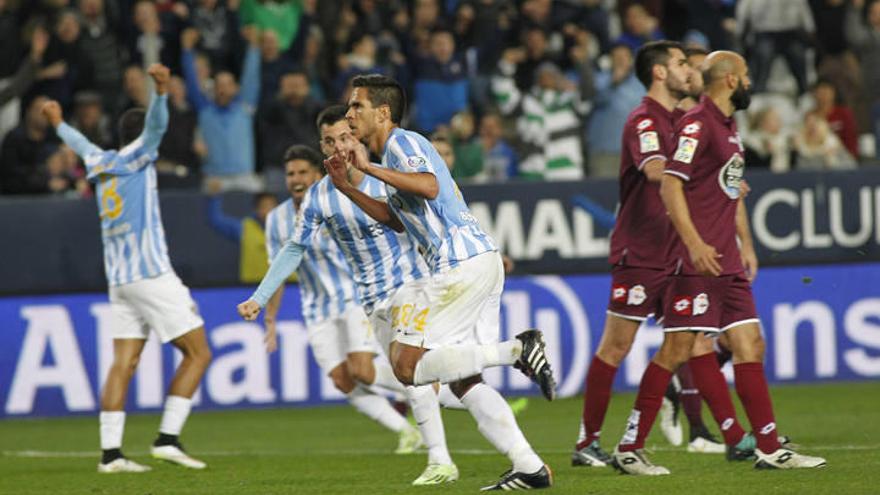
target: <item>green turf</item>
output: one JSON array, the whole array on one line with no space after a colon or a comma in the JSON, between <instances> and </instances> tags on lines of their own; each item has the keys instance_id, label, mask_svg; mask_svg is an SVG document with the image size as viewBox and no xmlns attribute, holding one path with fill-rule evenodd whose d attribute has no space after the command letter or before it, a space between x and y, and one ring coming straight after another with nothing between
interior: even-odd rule
<instances>
[{"instance_id":1,"label":"green turf","mask_svg":"<svg viewBox=\"0 0 880 495\"><path fill-rule=\"evenodd\" d=\"M190 451L211 465L202 473L157 463L146 456L147 446L153 438L159 417L152 415L130 415L124 440L128 456L154 466L152 473L133 475L97 475L97 419L93 417L62 419L0 421L0 494L225 494L324 493L328 494L473 493L481 486L493 481L508 467L506 459L492 452L466 412L444 411L449 446L461 472L461 480L452 486L414 488L409 485L425 465L424 455L394 456L396 438L345 406L321 408L223 412L195 412L185 431L184 440ZM873 383L775 387L773 391L781 431L805 446L802 451L827 457L829 467L819 470L788 472L755 471L750 463L727 463L721 456L689 454L668 448L656 428L648 443L654 449L652 460L671 469L673 475L653 479L619 476L610 469L570 468L569 453L577 431L581 400L571 399L549 404L535 397L518 419L529 439L555 471L555 494L641 493L790 494L797 493L880 494L880 385ZM620 434L633 394L616 395L606 422L605 447L611 447ZM95 457L21 457L20 451L85 452L95 449Z\"/></svg>"}]
</instances>

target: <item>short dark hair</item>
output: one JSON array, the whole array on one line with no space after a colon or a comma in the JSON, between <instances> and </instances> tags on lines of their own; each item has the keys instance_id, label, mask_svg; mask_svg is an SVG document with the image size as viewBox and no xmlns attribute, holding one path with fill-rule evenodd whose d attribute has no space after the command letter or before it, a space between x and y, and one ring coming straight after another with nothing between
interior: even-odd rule
<instances>
[{"instance_id":1,"label":"short dark hair","mask_svg":"<svg viewBox=\"0 0 880 495\"><path fill-rule=\"evenodd\" d=\"M401 121L406 109L406 98L405 93L401 85L395 79L379 74L369 74L355 77L352 82L352 87L357 88L368 88L368 99L375 108L384 105L388 105L390 109L390 116L392 123L399 124Z\"/></svg>"},{"instance_id":2,"label":"short dark hair","mask_svg":"<svg viewBox=\"0 0 880 495\"><path fill-rule=\"evenodd\" d=\"M348 109L347 105L338 104L334 105L331 105L320 112L316 120L316 125L319 131L323 125L331 126L338 122L346 119L345 115L346 115Z\"/></svg>"},{"instance_id":3,"label":"short dark hair","mask_svg":"<svg viewBox=\"0 0 880 495\"><path fill-rule=\"evenodd\" d=\"M686 57L690 57L695 55L699 55L708 56L710 52L707 48L696 44L691 43L683 46L682 48Z\"/></svg>"},{"instance_id":4,"label":"short dark hair","mask_svg":"<svg viewBox=\"0 0 880 495\"><path fill-rule=\"evenodd\" d=\"M665 65L670 57L670 50L675 49L683 50L681 44L677 42L665 40L659 40L646 43L640 47L636 54L635 61L635 66L636 74L640 82L648 89L653 81L653 67L656 65Z\"/></svg>"},{"instance_id":5,"label":"short dark hair","mask_svg":"<svg viewBox=\"0 0 880 495\"><path fill-rule=\"evenodd\" d=\"M264 200L270 199L277 203L278 199L274 194L267 192L259 192L253 196L253 200L252 203L253 207L256 207Z\"/></svg>"},{"instance_id":6,"label":"short dark hair","mask_svg":"<svg viewBox=\"0 0 880 495\"><path fill-rule=\"evenodd\" d=\"M292 145L285 151L283 162L285 165L292 160L302 160L306 161L315 169L323 174L324 172L322 155L312 148L305 145Z\"/></svg>"},{"instance_id":7,"label":"short dark hair","mask_svg":"<svg viewBox=\"0 0 880 495\"><path fill-rule=\"evenodd\" d=\"M143 132L146 112L141 108L132 108L123 113L118 122L118 131L120 143L120 148L127 145L136 139Z\"/></svg>"}]
</instances>

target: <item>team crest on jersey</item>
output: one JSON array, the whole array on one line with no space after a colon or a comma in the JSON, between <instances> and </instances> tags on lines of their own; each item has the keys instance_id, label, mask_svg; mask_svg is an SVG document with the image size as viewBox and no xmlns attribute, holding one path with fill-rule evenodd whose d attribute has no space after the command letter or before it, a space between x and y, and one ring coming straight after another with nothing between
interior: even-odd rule
<instances>
[{"instance_id":1,"label":"team crest on jersey","mask_svg":"<svg viewBox=\"0 0 880 495\"><path fill-rule=\"evenodd\" d=\"M638 122L637 126L636 126L639 131L645 131L653 128L653 122L651 119L647 118Z\"/></svg>"},{"instance_id":2,"label":"team crest on jersey","mask_svg":"<svg viewBox=\"0 0 880 495\"><path fill-rule=\"evenodd\" d=\"M648 132L643 132L639 135L640 149L640 153L646 153L660 150L658 133L654 131L646 131Z\"/></svg>"},{"instance_id":3,"label":"team crest on jersey","mask_svg":"<svg viewBox=\"0 0 880 495\"><path fill-rule=\"evenodd\" d=\"M731 199L738 199L740 196L740 184L744 175L745 161L740 153L734 153L719 171L718 176L719 185L724 193Z\"/></svg>"},{"instance_id":4,"label":"team crest on jersey","mask_svg":"<svg viewBox=\"0 0 880 495\"><path fill-rule=\"evenodd\" d=\"M688 316L692 315L692 302L691 297L687 296L679 296L674 299L673 306L673 310L677 315Z\"/></svg>"},{"instance_id":5,"label":"team crest on jersey","mask_svg":"<svg viewBox=\"0 0 880 495\"><path fill-rule=\"evenodd\" d=\"M682 134L689 135L689 136L698 137L700 133L703 124L699 121L695 121L685 125L682 129Z\"/></svg>"},{"instance_id":6,"label":"team crest on jersey","mask_svg":"<svg viewBox=\"0 0 880 495\"><path fill-rule=\"evenodd\" d=\"M623 285L616 285L612 287L612 301L617 302L623 302L627 297L627 287Z\"/></svg>"},{"instance_id":7,"label":"team crest on jersey","mask_svg":"<svg viewBox=\"0 0 880 495\"><path fill-rule=\"evenodd\" d=\"M645 289L643 285L639 284L634 286L629 289L627 301L627 305L632 305L636 306L641 305L645 301L647 297Z\"/></svg>"},{"instance_id":8,"label":"team crest on jersey","mask_svg":"<svg viewBox=\"0 0 880 495\"><path fill-rule=\"evenodd\" d=\"M693 316L705 314L708 310L709 306L709 299L707 293L699 293L693 300L692 308L692 312Z\"/></svg>"},{"instance_id":9,"label":"team crest on jersey","mask_svg":"<svg viewBox=\"0 0 880 495\"><path fill-rule=\"evenodd\" d=\"M690 164L692 161L699 143L698 139L682 136L679 139L678 146L674 155L673 160L683 163Z\"/></svg>"},{"instance_id":10,"label":"team crest on jersey","mask_svg":"<svg viewBox=\"0 0 880 495\"><path fill-rule=\"evenodd\" d=\"M420 156L416 156L407 158L407 166L413 169L418 169L424 166L426 162L424 158Z\"/></svg>"}]
</instances>

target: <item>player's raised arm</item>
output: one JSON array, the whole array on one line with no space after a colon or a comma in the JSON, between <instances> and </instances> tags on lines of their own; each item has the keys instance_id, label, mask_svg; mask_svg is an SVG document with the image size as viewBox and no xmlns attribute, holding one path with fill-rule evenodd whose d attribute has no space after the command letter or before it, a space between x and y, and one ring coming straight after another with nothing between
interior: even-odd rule
<instances>
[{"instance_id":1,"label":"player's raised arm","mask_svg":"<svg viewBox=\"0 0 880 495\"><path fill-rule=\"evenodd\" d=\"M167 105L167 91L170 78L170 72L168 68L160 64L152 64L148 69L148 73L155 83L155 94L151 95L150 103L145 118L143 131L141 135L143 148L148 152L153 152L157 151L168 125L169 117Z\"/></svg>"},{"instance_id":2,"label":"player's raised arm","mask_svg":"<svg viewBox=\"0 0 880 495\"><path fill-rule=\"evenodd\" d=\"M388 143L389 149L393 152L396 159L390 165L395 168L378 167L369 163L365 149L354 153L354 166L366 173L401 191L431 200L436 198L439 193L439 185L430 161L404 138L391 138Z\"/></svg>"},{"instance_id":3,"label":"player's raised arm","mask_svg":"<svg viewBox=\"0 0 880 495\"><path fill-rule=\"evenodd\" d=\"M41 112L53 128L55 128L58 135L64 142L68 146L85 162L87 169L93 161L89 159L100 154L104 151L89 141L88 139L77 130L64 122L63 117L62 109L59 103L54 100L50 100L43 105Z\"/></svg>"},{"instance_id":4,"label":"player's raised arm","mask_svg":"<svg viewBox=\"0 0 880 495\"><path fill-rule=\"evenodd\" d=\"M324 163L327 171L336 188L348 197L369 216L399 232L404 232L404 227L400 220L391 210L386 202L376 199L366 194L353 185L349 180L346 162L356 160L352 151L347 158L337 154L328 159Z\"/></svg>"}]
</instances>

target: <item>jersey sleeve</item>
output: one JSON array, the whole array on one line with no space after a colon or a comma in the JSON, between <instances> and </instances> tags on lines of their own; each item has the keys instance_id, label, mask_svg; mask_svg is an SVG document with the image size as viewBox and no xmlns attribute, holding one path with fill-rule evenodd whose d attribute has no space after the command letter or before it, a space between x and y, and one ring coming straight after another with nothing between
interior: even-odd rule
<instances>
[{"instance_id":1,"label":"jersey sleeve","mask_svg":"<svg viewBox=\"0 0 880 495\"><path fill-rule=\"evenodd\" d=\"M391 137L388 145L389 157L388 163L389 167L402 172L415 173L425 173L436 174L435 169L428 156L424 153L416 140L404 134Z\"/></svg>"},{"instance_id":2,"label":"jersey sleeve","mask_svg":"<svg viewBox=\"0 0 880 495\"><path fill-rule=\"evenodd\" d=\"M654 119L647 115L642 115L629 122L624 131L624 145L631 156L636 167L641 171L646 164L651 161L656 159L664 162L668 161L670 150L664 149L663 140L661 139Z\"/></svg>"},{"instance_id":3,"label":"jersey sleeve","mask_svg":"<svg viewBox=\"0 0 880 495\"><path fill-rule=\"evenodd\" d=\"M302 203L301 207L297 214L291 239L295 243L307 246L311 244L311 240L314 235L319 235L323 219L316 189L321 185L319 184L311 188L307 191Z\"/></svg>"},{"instance_id":4,"label":"jersey sleeve","mask_svg":"<svg viewBox=\"0 0 880 495\"><path fill-rule=\"evenodd\" d=\"M671 160L667 164L664 173L670 174L678 177L686 181L691 179L694 164L699 156L704 153L708 146L708 133L704 132L703 124L700 120L690 119L681 121L675 134L676 148Z\"/></svg>"},{"instance_id":5,"label":"jersey sleeve","mask_svg":"<svg viewBox=\"0 0 880 495\"><path fill-rule=\"evenodd\" d=\"M269 263L273 260L281 248L283 244L280 234L279 225L278 226L279 221L277 209L273 209L266 217L265 226L265 231L266 245Z\"/></svg>"}]
</instances>

